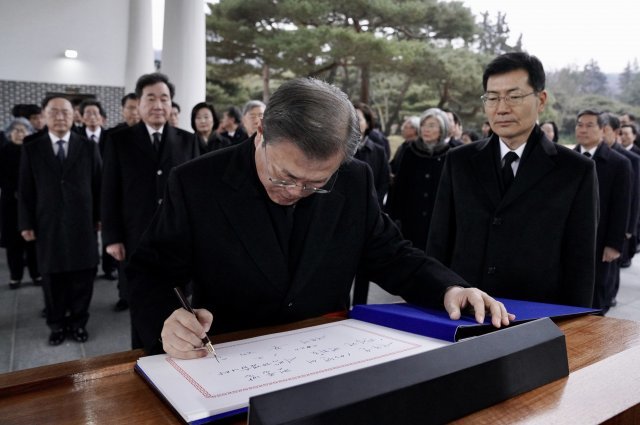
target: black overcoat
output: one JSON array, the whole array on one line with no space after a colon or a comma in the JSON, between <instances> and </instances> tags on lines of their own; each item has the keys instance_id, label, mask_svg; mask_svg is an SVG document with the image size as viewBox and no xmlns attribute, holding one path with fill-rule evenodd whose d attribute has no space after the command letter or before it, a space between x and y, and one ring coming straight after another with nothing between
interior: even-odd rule
<instances>
[{"instance_id":1,"label":"black overcoat","mask_svg":"<svg viewBox=\"0 0 640 425\"><path fill-rule=\"evenodd\" d=\"M527 142L527 157L523 158L514 181L505 195L501 196L501 185L498 172L499 154L498 136L455 148L448 153L439 187L427 245L427 254L432 255L461 275L470 283L488 292L493 296L579 306L591 307L594 288L595 247L598 216L598 188L594 162L566 147L550 142L536 125Z\"/></svg>"},{"instance_id":2,"label":"black overcoat","mask_svg":"<svg viewBox=\"0 0 640 425\"><path fill-rule=\"evenodd\" d=\"M630 186L630 209L627 229L627 233L634 235L636 235L640 213L640 155L626 149L618 143L615 143L612 147L613 150L628 159L630 163L632 172Z\"/></svg>"},{"instance_id":3,"label":"black overcoat","mask_svg":"<svg viewBox=\"0 0 640 425\"><path fill-rule=\"evenodd\" d=\"M403 236L412 241L417 248L425 250L430 223L436 198L436 194L445 160L446 155L450 148L448 145L442 146L442 150L432 155L428 155L419 151L414 145L423 141L411 141L402 155L397 168L398 169L388 201L387 208L389 214L400 226Z\"/></svg>"},{"instance_id":4,"label":"black overcoat","mask_svg":"<svg viewBox=\"0 0 640 425\"><path fill-rule=\"evenodd\" d=\"M596 251L596 259L600 261L605 247L611 247L622 253L630 208L630 190L632 170L629 160L611 149L606 143L601 142L592 158L596 165L598 180L600 215L597 234Z\"/></svg>"},{"instance_id":5,"label":"black overcoat","mask_svg":"<svg viewBox=\"0 0 640 425\"><path fill-rule=\"evenodd\" d=\"M592 158L596 165L599 190L600 220L598 224L596 246L596 275L593 308L606 308L610 306L616 290L616 281L619 281L619 268L616 262L603 262L602 258L605 247L610 247L622 253L629 219L631 199L630 192L632 171L630 161L620 154L611 149L606 143L601 142Z\"/></svg>"},{"instance_id":6,"label":"black overcoat","mask_svg":"<svg viewBox=\"0 0 640 425\"><path fill-rule=\"evenodd\" d=\"M374 143L367 137L363 145L359 148L355 154L355 158L368 164L371 168L374 178L374 184L379 204L382 207L384 199L388 193L390 181L390 170L386 155L383 147Z\"/></svg>"},{"instance_id":7,"label":"black overcoat","mask_svg":"<svg viewBox=\"0 0 640 425\"><path fill-rule=\"evenodd\" d=\"M0 147L0 246L9 248L14 247L21 246L22 238L18 229L18 186L21 146L8 141L4 146Z\"/></svg>"},{"instance_id":8,"label":"black overcoat","mask_svg":"<svg viewBox=\"0 0 640 425\"><path fill-rule=\"evenodd\" d=\"M128 275L132 282L132 321L147 350L156 351L159 347L158 339L164 321L179 304L172 287L193 281L193 307L205 307L214 314L213 334L305 319L348 309L350 289L358 267L388 291L418 303L440 305L446 287L455 283L465 284L461 278L403 240L398 231L386 214L381 213L373 186L373 178L370 168L359 160L342 165L332 192L314 196L310 222L299 257L298 266L291 277L270 218L266 195L257 180L253 156L255 151L253 138L238 145L211 153L174 169L169 180L164 202L131 260Z\"/></svg>"},{"instance_id":9,"label":"black overcoat","mask_svg":"<svg viewBox=\"0 0 640 425\"><path fill-rule=\"evenodd\" d=\"M176 166L199 156L200 148L194 135L183 130L165 125L162 137L162 149L159 158L155 152L146 125L142 121L136 125L108 132L105 144L102 196L102 236L104 244L124 243L127 256L130 256L143 233L148 226L157 207L162 201L165 186L170 170Z\"/></svg>"},{"instance_id":10,"label":"black overcoat","mask_svg":"<svg viewBox=\"0 0 640 425\"><path fill-rule=\"evenodd\" d=\"M98 256L96 231L99 220L99 211L101 172L101 160L97 144L71 131L66 159L61 165L54 153L51 140L48 133L43 134L24 145L21 157L19 183L19 230L35 230L37 256L40 273L55 273L89 269L98 266Z\"/></svg>"}]
</instances>

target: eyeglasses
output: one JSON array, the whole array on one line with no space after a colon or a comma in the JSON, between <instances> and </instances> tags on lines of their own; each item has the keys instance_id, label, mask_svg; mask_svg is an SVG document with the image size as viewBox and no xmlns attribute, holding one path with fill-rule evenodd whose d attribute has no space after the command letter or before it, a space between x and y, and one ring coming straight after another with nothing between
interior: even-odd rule
<instances>
[{"instance_id":1,"label":"eyeglasses","mask_svg":"<svg viewBox=\"0 0 640 425\"><path fill-rule=\"evenodd\" d=\"M492 94L483 94L480 98L485 106L491 108L498 106L500 100L504 100L505 104L509 106L517 106L522 104L525 97L538 93L534 91L528 94L518 95L513 95L499 96Z\"/></svg>"},{"instance_id":2,"label":"eyeglasses","mask_svg":"<svg viewBox=\"0 0 640 425\"><path fill-rule=\"evenodd\" d=\"M293 181L289 181L272 178L269 172L270 167L266 150L267 144L263 140L264 150L264 154L268 179L272 185L283 188L288 189L298 188L302 192L306 194L326 194L330 193L337 179L338 171L335 172L327 181L325 185L321 188L305 184L301 185Z\"/></svg>"},{"instance_id":3,"label":"eyeglasses","mask_svg":"<svg viewBox=\"0 0 640 425\"><path fill-rule=\"evenodd\" d=\"M598 128L598 125L594 123L576 123L576 128L582 129L585 128L589 130L596 128Z\"/></svg>"}]
</instances>

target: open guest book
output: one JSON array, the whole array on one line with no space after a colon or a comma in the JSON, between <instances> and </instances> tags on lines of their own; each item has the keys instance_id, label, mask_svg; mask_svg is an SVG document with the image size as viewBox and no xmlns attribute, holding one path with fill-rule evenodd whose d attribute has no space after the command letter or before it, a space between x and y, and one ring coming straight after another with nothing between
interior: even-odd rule
<instances>
[{"instance_id":1,"label":"open guest book","mask_svg":"<svg viewBox=\"0 0 640 425\"><path fill-rule=\"evenodd\" d=\"M300 388L351 373L372 371L380 367L450 346L455 337L451 337L451 330L461 326L492 329L492 327L468 322L452 321L442 312L414 307L406 304L364 305L355 307L351 319L290 331L219 344L215 346L219 362L212 356L194 360L181 360L162 355L141 357L134 368L177 413L187 423L200 424L246 411L250 401L275 391L285 391L295 386ZM570 306L571 314L580 314ZM277 423L254 420L255 423ZM593 311L582 309L583 314ZM558 334L551 339L558 339Z\"/></svg>"},{"instance_id":2,"label":"open guest book","mask_svg":"<svg viewBox=\"0 0 640 425\"><path fill-rule=\"evenodd\" d=\"M215 346L219 362L212 356L194 360L178 360L165 355L142 357L137 362L136 368L161 394L186 422L197 424L246 411L250 397L276 390L333 376L431 350L449 344L442 341L348 318L343 321L221 344Z\"/></svg>"}]
</instances>

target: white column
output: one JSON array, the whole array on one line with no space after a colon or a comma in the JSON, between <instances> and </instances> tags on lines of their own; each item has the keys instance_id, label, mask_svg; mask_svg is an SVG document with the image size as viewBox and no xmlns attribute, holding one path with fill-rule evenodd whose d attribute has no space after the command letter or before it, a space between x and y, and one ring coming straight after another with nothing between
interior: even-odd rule
<instances>
[{"instance_id":1,"label":"white column","mask_svg":"<svg viewBox=\"0 0 640 425\"><path fill-rule=\"evenodd\" d=\"M163 46L161 72L165 73L174 84L176 88L176 94L174 99L181 107L179 126L191 132L190 117L192 107L197 103L205 100L206 90L206 56L204 0L165 0Z\"/></svg>"},{"instance_id":2,"label":"white column","mask_svg":"<svg viewBox=\"0 0 640 425\"><path fill-rule=\"evenodd\" d=\"M125 73L125 87L126 93L134 91L136 82L139 77L144 74L154 72L155 68L154 63L154 57L152 33L152 0L130 0L129 7L128 38L128 44Z\"/></svg>"}]
</instances>

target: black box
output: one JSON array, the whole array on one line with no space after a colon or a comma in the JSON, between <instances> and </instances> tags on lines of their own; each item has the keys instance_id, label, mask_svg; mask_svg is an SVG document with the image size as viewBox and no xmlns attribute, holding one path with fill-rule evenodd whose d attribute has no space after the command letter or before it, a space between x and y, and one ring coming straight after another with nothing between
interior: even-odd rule
<instances>
[{"instance_id":1,"label":"black box","mask_svg":"<svg viewBox=\"0 0 640 425\"><path fill-rule=\"evenodd\" d=\"M547 317L460 342L421 354L258 396L251 398L249 404L249 425L304 424L356 424L396 425L400 423L440 424L459 418L566 376L569 374L565 338L557 326Z\"/></svg>"}]
</instances>

